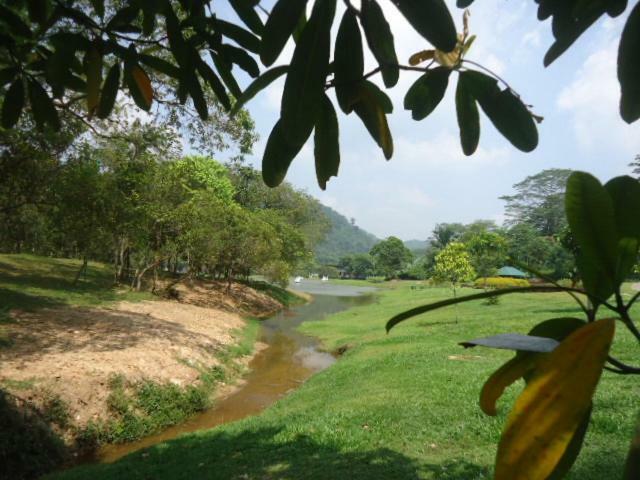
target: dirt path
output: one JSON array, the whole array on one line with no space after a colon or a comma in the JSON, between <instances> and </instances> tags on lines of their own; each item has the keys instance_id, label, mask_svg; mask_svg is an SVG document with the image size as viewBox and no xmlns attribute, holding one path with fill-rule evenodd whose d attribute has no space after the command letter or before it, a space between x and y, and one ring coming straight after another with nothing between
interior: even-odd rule
<instances>
[{"instance_id":1,"label":"dirt path","mask_svg":"<svg viewBox=\"0 0 640 480\"><path fill-rule=\"evenodd\" d=\"M146 379L183 386L194 383L200 374L195 366L208 368L219 363L215 353L238 341L245 322L239 313L250 314L277 309L280 305L268 296L240 285L232 295L227 295L214 286L200 284L180 288L174 293L181 301L158 300L136 303L122 302L108 308L66 308L44 309L33 312L15 310L9 313L14 321L8 328L11 347L0 349L0 382L10 393L34 406L38 407L54 396L61 398L68 407L72 423L77 426L84 426L91 420L107 418L106 400L109 394L109 379L117 374L131 381Z\"/></svg>"}]
</instances>

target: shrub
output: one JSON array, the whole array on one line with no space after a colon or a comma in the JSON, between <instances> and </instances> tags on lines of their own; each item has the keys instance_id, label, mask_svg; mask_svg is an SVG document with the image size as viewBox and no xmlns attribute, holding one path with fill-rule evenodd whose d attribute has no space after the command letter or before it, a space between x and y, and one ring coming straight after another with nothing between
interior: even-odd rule
<instances>
[{"instance_id":1,"label":"shrub","mask_svg":"<svg viewBox=\"0 0 640 480\"><path fill-rule=\"evenodd\" d=\"M482 277L475 280L474 285L475 288L487 288L496 289L505 288L522 287L526 287L530 286L529 280L524 279L504 277Z\"/></svg>"}]
</instances>

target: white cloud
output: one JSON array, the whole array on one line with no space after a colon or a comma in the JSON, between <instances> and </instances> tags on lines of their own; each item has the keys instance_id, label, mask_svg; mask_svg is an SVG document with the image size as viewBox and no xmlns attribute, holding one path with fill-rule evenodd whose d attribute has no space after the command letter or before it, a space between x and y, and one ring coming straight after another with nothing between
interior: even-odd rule
<instances>
[{"instance_id":1,"label":"white cloud","mask_svg":"<svg viewBox=\"0 0 640 480\"><path fill-rule=\"evenodd\" d=\"M617 41L613 40L588 56L576 73L572 82L561 91L557 99L557 105L560 110L569 113L572 117L573 130L580 147L585 150L596 148L613 152L620 152L630 156L640 149L640 137L637 126L628 125L621 120L618 109L620 90L616 74Z\"/></svg>"},{"instance_id":2,"label":"white cloud","mask_svg":"<svg viewBox=\"0 0 640 480\"><path fill-rule=\"evenodd\" d=\"M418 168L422 169L446 171L463 171L468 172L482 168L503 166L508 162L509 152L506 147L487 149L479 146L474 155L467 157L462 152L458 138L449 132L443 132L431 139L427 140L410 140L401 136L396 143L396 152L394 156L396 161L411 169Z\"/></svg>"}]
</instances>

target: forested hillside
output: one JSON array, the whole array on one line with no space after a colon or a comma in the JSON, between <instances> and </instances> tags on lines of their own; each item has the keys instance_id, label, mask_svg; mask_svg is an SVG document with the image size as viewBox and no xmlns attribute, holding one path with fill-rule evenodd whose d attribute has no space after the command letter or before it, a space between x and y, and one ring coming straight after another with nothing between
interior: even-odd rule
<instances>
[{"instance_id":1,"label":"forested hillside","mask_svg":"<svg viewBox=\"0 0 640 480\"><path fill-rule=\"evenodd\" d=\"M428 246L428 241L424 240L413 239L404 241L404 245L415 254L420 254L420 255L424 254Z\"/></svg>"},{"instance_id":2,"label":"forested hillside","mask_svg":"<svg viewBox=\"0 0 640 480\"><path fill-rule=\"evenodd\" d=\"M345 217L331 208L326 206L322 206L323 211L330 220L331 228L323 241L317 244L315 251L317 263L328 265L336 265L340 259L348 255L359 253L368 253L370 250L379 240L376 236L362 229L351 222Z\"/></svg>"}]
</instances>

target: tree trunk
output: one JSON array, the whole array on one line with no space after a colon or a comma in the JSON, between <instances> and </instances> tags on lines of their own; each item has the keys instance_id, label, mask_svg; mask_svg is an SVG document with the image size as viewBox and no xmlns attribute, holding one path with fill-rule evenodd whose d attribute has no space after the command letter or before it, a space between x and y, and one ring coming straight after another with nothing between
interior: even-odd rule
<instances>
[{"instance_id":1,"label":"tree trunk","mask_svg":"<svg viewBox=\"0 0 640 480\"><path fill-rule=\"evenodd\" d=\"M85 276L85 281L86 279L86 272L88 264L88 260L86 255L84 255L83 258L83 262L74 279L72 286L76 286L77 282L79 281L80 277L84 272Z\"/></svg>"}]
</instances>

